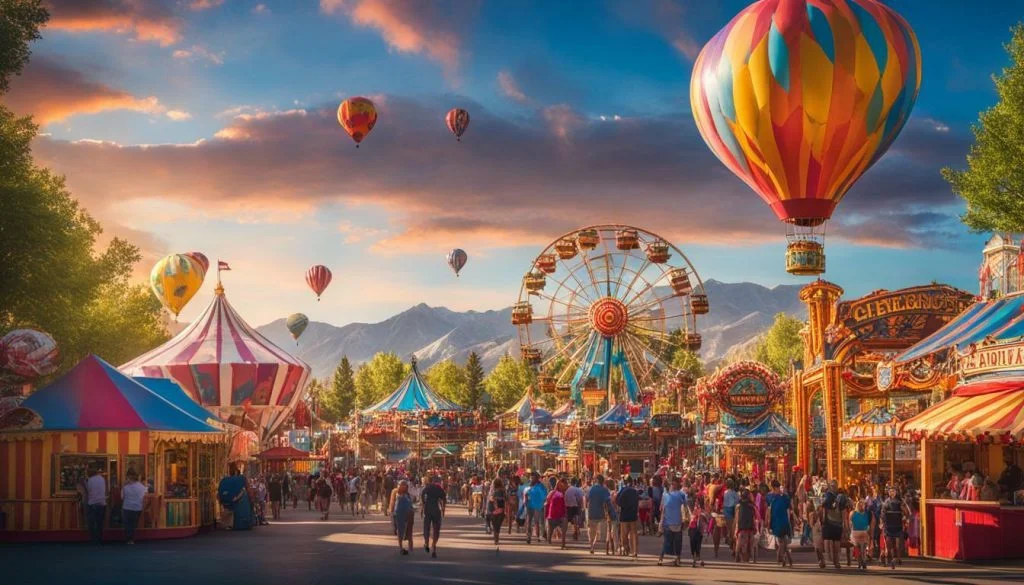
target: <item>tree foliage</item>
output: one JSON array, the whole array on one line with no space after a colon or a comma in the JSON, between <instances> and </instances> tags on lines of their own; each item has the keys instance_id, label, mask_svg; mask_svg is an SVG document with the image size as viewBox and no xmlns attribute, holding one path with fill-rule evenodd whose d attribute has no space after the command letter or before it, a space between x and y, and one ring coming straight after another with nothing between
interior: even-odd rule
<instances>
[{"instance_id":1,"label":"tree foliage","mask_svg":"<svg viewBox=\"0 0 1024 585\"><path fill-rule=\"evenodd\" d=\"M443 397L463 406L471 406L467 392L466 371L452 360L448 359L434 364L425 374L426 382L433 390Z\"/></svg>"},{"instance_id":2,"label":"tree foliage","mask_svg":"<svg viewBox=\"0 0 1024 585\"><path fill-rule=\"evenodd\" d=\"M973 129L975 140L967 157L967 170L944 168L941 172L954 191L967 202L967 211L962 217L963 222L975 231L1024 232L1024 125L1024 22L1012 28L1012 40L1005 46L1012 63L994 78L999 99L993 107L980 114L978 123Z\"/></svg>"},{"instance_id":3,"label":"tree foliage","mask_svg":"<svg viewBox=\"0 0 1024 585\"><path fill-rule=\"evenodd\" d=\"M324 392L321 410L321 416L329 422L339 422L349 417L355 408L356 400L356 389L354 373L348 358L344 356L332 376L330 387Z\"/></svg>"},{"instance_id":4,"label":"tree foliage","mask_svg":"<svg viewBox=\"0 0 1024 585\"><path fill-rule=\"evenodd\" d=\"M376 354L370 361L360 366L355 374L355 383L358 408L365 408L384 398L397 389L411 369L393 352L382 352Z\"/></svg>"},{"instance_id":5,"label":"tree foliage","mask_svg":"<svg viewBox=\"0 0 1024 585\"><path fill-rule=\"evenodd\" d=\"M803 355L803 342L799 332L804 326L803 322L784 313L778 313L771 327L757 344L754 355L755 359L767 365L781 376L788 377L791 362L801 362Z\"/></svg>"},{"instance_id":6,"label":"tree foliage","mask_svg":"<svg viewBox=\"0 0 1024 585\"><path fill-rule=\"evenodd\" d=\"M499 412L512 406L521 398L527 387L534 383L534 374L531 368L521 361L517 360L506 353L485 380L485 386L492 399L492 408Z\"/></svg>"},{"instance_id":7,"label":"tree foliage","mask_svg":"<svg viewBox=\"0 0 1024 585\"><path fill-rule=\"evenodd\" d=\"M0 335L13 328L26 327L45 331L54 337L62 351L62 372L91 352L117 365L167 340L158 300L144 287L130 284L133 267L142 259L137 247L116 237L102 250L96 243L103 229L69 193L63 178L33 164L30 145L38 130L29 118L20 117L0 105ZM39 36L38 29L48 16L38 1L0 0L0 93L6 91L11 76L19 73L30 55L28 43Z\"/></svg>"},{"instance_id":8,"label":"tree foliage","mask_svg":"<svg viewBox=\"0 0 1024 585\"><path fill-rule=\"evenodd\" d=\"M466 401L464 405L473 409L478 408L481 404L485 386L484 384L485 374L480 358L475 352L471 352L467 359L465 366L465 381Z\"/></svg>"}]
</instances>

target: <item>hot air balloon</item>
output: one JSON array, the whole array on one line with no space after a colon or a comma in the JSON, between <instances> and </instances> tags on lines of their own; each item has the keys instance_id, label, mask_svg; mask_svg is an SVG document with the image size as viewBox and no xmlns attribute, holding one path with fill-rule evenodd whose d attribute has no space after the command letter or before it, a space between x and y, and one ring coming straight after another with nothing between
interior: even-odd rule
<instances>
[{"instance_id":1,"label":"hot air balloon","mask_svg":"<svg viewBox=\"0 0 1024 585\"><path fill-rule=\"evenodd\" d=\"M31 329L16 329L9 332L0 339L0 375L10 375L22 380L28 380L47 375L54 372L60 363L60 352L54 339L47 333Z\"/></svg>"},{"instance_id":2,"label":"hot air balloon","mask_svg":"<svg viewBox=\"0 0 1024 585\"><path fill-rule=\"evenodd\" d=\"M819 274L824 272L824 225L841 199L864 172L884 154L909 119L921 84L921 53L914 31L901 16L877 0L760 0L742 11L705 45L694 64L690 90L691 108L701 136L720 161L754 190L788 226L787 271L794 274Z\"/></svg>"},{"instance_id":3,"label":"hot air balloon","mask_svg":"<svg viewBox=\"0 0 1024 585\"><path fill-rule=\"evenodd\" d=\"M362 97L353 97L342 101L337 112L337 116L339 123L355 142L357 148L375 126L377 119L377 114L374 104L369 99Z\"/></svg>"},{"instance_id":4,"label":"hot air balloon","mask_svg":"<svg viewBox=\"0 0 1024 585\"><path fill-rule=\"evenodd\" d=\"M317 296L317 300L320 301L320 296L330 283L332 278L332 273L326 266L320 265L314 265L306 272L306 281Z\"/></svg>"},{"instance_id":5,"label":"hot air balloon","mask_svg":"<svg viewBox=\"0 0 1024 585\"><path fill-rule=\"evenodd\" d=\"M205 271L200 263L189 255L183 254L171 254L158 261L154 266L150 275L150 283L154 292L163 305L177 317L180 312L201 287L205 276Z\"/></svg>"},{"instance_id":6,"label":"hot air balloon","mask_svg":"<svg viewBox=\"0 0 1024 585\"><path fill-rule=\"evenodd\" d=\"M458 278L460 270L465 266L469 256L461 249L457 248L450 251L447 256L447 262Z\"/></svg>"},{"instance_id":7,"label":"hot air balloon","mask_svg":"<svg viewBox=\"0 0 1024 585\"><path fill-rule=\"evenodd\" d=\"M289 316L286 321L286 325L292 336L297 341L308 325L309 321L307 316L301 313L296 313Z\"/></svg>"},{"instance_id":8,"label":"hot air balloon","mask_svg":"<svg viewBox=\"0 0 1024 585\"><path fill-rule=\"evenodd\" d=\"M461 141L461 137L468 127L470 121L470 117L467 110L459 108L454 108L447 113L445 120L446 124L449 129L456 137L457 141Z\"/></svg>"},{"instance_id":9,"label":"hot air balloon","mask_svg":"<svg viewBox=\"0 0 1024 585\"><path fill-rule=\"evenodd\" d=\"M195 260L202 268L204 273L209 270L209 260L202 252L193 251L185 254Z\"/></svg>"}]
</instances>

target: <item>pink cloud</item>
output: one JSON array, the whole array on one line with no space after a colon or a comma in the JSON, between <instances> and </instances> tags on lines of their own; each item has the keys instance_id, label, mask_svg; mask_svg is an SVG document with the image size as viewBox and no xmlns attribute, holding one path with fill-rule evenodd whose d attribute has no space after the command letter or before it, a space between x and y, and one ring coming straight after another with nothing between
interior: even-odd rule
<instances>
[{"instance_id":1,"label":"pink cloud","mask_svg":"<svg viewBox=\"0 0 1024 585\"><path fill-rule=\"evenodd\" d=\"M189 48L185 49L178 49L172 52L172 57L176 59L195 61L198 60L205 61L215 65L221 65L224 63L225 51L212 51L201 45L193 45Z\"/></svg>"},{"instance_id":2,"label":"pink cloud","mask_svg":"<svg viewBox=\"0 0 1024 585\"><path fill-rule=\"evenodd\" d=\"M162 47L176 44L181 38L182 21L172 13L173 2L154 0L46 0L44 4L50 12L51 18L47 26L48 29L78 32L102 31L130 35L137 40L159 43Z\"/></svg>"},{"instance_id":3,"label":"pink cloud","mask_svg":"<svg viewBox=\"0 0 1024 585\"><path fill-rule=\"evenodd\" d=\"M702 3L692 3L686 6L675 0L654 0L654 2L645 4L643 10L637 10L636 3L616 1L612 5L623 21L632 26L651 29L667 40L671 46L689 61L695 60L702 47L702 43L696 40L689 30L687 23L690 13L698 11L706 5Z\"/></svg>"},{"instance_id":4,"label":"pink cloud","mask_svg":"<svg viewBox=\"0 0 1024 585\"><path fill-rule=\"evenodd\" d=\"M513 76L509 71L504 70L499 72L497 78L502 94L518 102L523 103L528 102L528 98L521 89Z\"/></svg>"}]
</instances>

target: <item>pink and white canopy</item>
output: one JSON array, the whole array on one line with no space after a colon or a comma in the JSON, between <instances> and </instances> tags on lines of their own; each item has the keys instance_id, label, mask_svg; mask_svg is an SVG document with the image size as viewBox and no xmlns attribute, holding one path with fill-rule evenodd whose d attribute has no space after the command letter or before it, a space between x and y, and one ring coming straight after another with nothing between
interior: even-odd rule
<instances>
[{"instance_id":1,"label":"pink and white canopy","mask_svg":"<svg viewBox=\"0 0 1024 585\"><path fill-rule=\"evenodd\" d=\"M301 398L311 371L308 365L272 343L245 322L228 302L219 284L214 300L198 318L170 341L120 367L127 375L168 378L177 382L195 400L228 422L255 430L265 439L285 421Z\"/></svg>"}]
</instances>

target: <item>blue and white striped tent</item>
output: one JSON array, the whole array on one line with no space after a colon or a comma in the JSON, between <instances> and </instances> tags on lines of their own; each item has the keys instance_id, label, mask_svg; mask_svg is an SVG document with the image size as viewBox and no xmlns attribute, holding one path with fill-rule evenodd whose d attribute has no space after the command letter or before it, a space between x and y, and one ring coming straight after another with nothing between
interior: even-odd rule
<instances>
[{"instance_id":1,"label":"blue and white striped tent","mask_svg":"<svg viewBox=\"0 0 1024 585\"><path fill-rule=\"evenodd\" d=\"M419 374L415 359L411 364L412 371L392 394L368 408L361 411L363 415L371 415L389 412L396 412L411 413L421 411L464 411L464 408L442 397L429 388Z\"/></svg>"}]
</instances>

